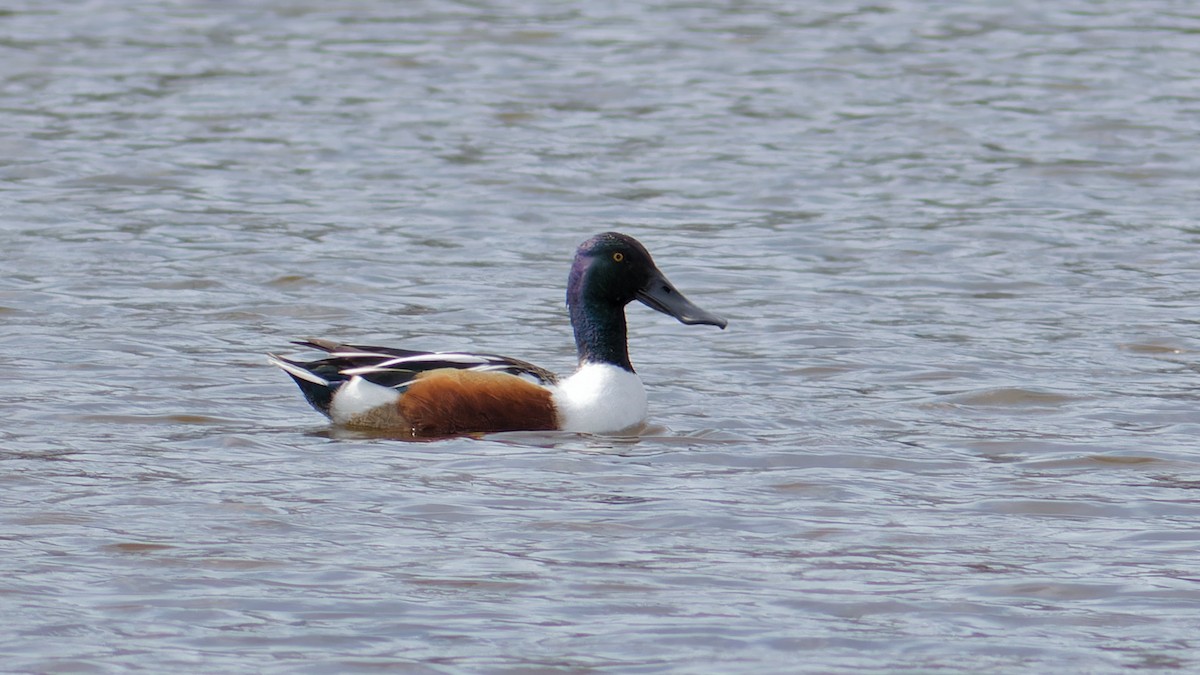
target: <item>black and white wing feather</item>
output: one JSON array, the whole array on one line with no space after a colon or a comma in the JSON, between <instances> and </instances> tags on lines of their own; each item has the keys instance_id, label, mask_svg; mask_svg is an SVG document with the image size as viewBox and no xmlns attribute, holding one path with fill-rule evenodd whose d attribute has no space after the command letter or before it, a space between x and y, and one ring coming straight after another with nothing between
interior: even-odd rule
<instances>
[{"instance_id":1,"label":"black and white wing feather","mask_svg":"<svg viewBox=\"0 0 1200 675\"><path fill-rule=\"evenodd\" d=\"M402 391L421 373L432 370L449 368L488 372L503 372L522 377L543 385L551 385L558 381L552 372L524 361L498 355L457 352L427 352L384 347L349 345L321 339L307 339L293 344L310 347L326 352L329 356L306 363L269 354L270 361L292 376L314 407L327 414L333 395L342 384L357 376L378 385Z\"/></svg>"}]
</instances>

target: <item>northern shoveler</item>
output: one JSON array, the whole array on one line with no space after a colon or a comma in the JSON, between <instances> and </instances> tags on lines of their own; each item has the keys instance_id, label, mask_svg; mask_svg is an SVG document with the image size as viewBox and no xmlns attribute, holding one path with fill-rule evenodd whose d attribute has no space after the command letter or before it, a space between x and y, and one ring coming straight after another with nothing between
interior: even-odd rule
<instances>
[{"instance_id":1,"label":"northern shoveler","mask_svg":"<svg viewBox=\"0 0 1200 675\"><path fill-rule=\"evenodd\" d=\"M607 433L628 430L644 422L647 412L646 393L628 358L625 306L635 299L686 324L705 324L726 328L727 321L696 306L679 293L656 266L647 250L631 236L610 232L594 236L578 247L569 276L566 297L578 351L579 369L564 379L525 361L495 355L454 352L428 352L349 345L314 338L294 343L328 352L328 357L305 363L268 354L268 360L293 378L311 405L339 425L400 431L415 437L433 437L476 432L554 429L577 432Z\"/></svg>"}]
</instances>

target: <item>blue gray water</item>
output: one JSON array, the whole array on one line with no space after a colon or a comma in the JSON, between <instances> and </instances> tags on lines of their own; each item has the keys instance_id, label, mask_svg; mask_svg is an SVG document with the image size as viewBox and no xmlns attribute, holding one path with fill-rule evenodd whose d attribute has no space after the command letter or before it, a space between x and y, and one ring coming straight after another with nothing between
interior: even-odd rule
<instances>
[{"instance_id":1,"label":"blue gray water","mask_svg":"<svg viewBox=\"0 0 1200 675\"><path fill-rule=\"evenodd\" d=\"M0 11L0 393L0 652L6 672L61 672L460 673L1112 672L1200 669L1200 281L1200 12L1183 2L1139 2L603 2L8 0ZM649 390L653 426L637 439L522 433L414 444L331 429L260 355L302 337L509 354L566 372L574 363L562 292L572 248L591 234L616 228L642 239L681 291L731 322L728 330L682 326L641 306L630 307L631 355Z\"/></svg>"}]
</instances>

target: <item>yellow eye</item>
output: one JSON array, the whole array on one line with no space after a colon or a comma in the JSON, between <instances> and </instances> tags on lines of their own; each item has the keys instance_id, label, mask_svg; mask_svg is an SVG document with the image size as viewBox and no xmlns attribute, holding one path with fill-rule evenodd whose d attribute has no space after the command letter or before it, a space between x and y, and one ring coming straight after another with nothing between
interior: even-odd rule
<instances>
[{"instance_id":1,"label":"yellow eye","mask_svg":"<svg viewBox=\"0 0 1200 675\"><path fill-rule=\"evenodd\" d=\"M620 252L614 252L612 255L612 259L616 262L622 262L624 259L624 254Z\"/></svg>"}]
</instances>

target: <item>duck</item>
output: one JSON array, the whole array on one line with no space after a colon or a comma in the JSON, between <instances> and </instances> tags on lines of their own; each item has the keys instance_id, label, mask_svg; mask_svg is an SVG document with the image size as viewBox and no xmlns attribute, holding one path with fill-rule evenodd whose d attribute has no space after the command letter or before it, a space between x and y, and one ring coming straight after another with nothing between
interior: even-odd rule
<instances>
[{"instance_id":1,"label":"duck","mask_svg":"<svg viewBox=\"0 0 1200 675\"><path fill-rule=\"evenodd\" d=\"M325 352L324 358L305 362L267 353L268 361L294 379L309 404L337 426L394 432L417 439L511 431L559 431L596 434L614 434L639 429L647 421L648 405L646 390L629 359L625 307L636 300L687 325L709 325L725 329L728 321L693 304L659 270L646 248L631 236L609 231L589 238L577 247L567 281L566 302L577 348L578 366L572 374L562 378L532 363L501 355L452 351L436 352L346 344L324 339L309 338L291 343Z\"/></svg>"}]
</instances>

